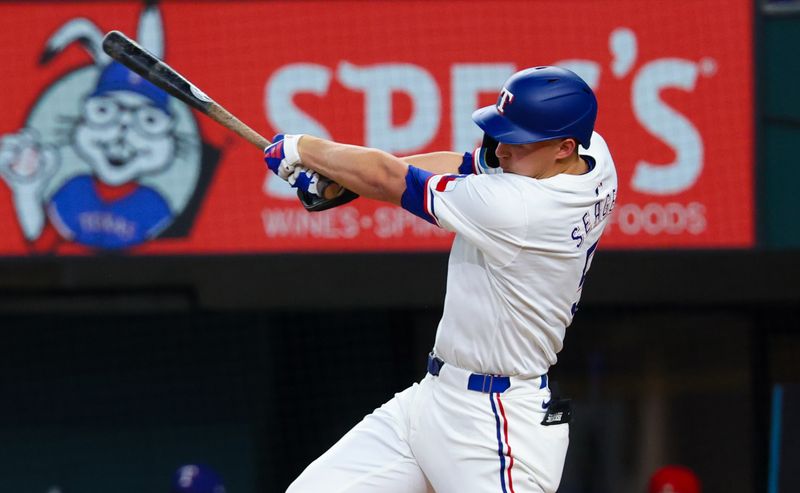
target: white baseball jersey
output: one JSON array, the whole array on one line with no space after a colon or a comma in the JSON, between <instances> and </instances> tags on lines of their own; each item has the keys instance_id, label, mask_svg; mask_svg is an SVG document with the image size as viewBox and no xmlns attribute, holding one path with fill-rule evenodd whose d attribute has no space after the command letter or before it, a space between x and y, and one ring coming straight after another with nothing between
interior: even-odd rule
<instances>
[{"instance_id":1,"label":"white baseball jersey","mask_svg":"<svg viewBox=\"0 0 800 493\"><path fill-rule=\"evenodd\" d=\"M545 180L507 173L463 176L441 175L431 177L427 182L425 210L440 226L456 233L449 260L447 288L443 314L438 328L434 351L446 362L478 373L530 377L545 374L561 349L566 327L571 323L592 258L616 198L617 178L614 164L605 141L595 132L590 149L579 149L594 168L582 175L560 174Z\"/></svg>"}]
</instances>

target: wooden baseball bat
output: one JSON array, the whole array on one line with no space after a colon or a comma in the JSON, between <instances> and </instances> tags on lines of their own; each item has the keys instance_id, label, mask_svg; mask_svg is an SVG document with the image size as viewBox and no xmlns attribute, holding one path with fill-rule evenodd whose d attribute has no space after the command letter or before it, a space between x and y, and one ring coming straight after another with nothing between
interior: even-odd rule
<instances>
[{"instance_id":1,"label":"wooden baseball bat","mask_svg":"<svg viewBox=\"0 0 800 493\"><path fill-rule=\"evenodd\" d=\"M244 123L207 95L175 70L120 31L112 30L105 35L102 45L105 52L112 58L155 85L234 132L261 150L269 145L270 141L262 136ZM336 184L332 184L324 190L325 198L333 198L341 193L341 187Z\"/></svg>"}]
</instances>

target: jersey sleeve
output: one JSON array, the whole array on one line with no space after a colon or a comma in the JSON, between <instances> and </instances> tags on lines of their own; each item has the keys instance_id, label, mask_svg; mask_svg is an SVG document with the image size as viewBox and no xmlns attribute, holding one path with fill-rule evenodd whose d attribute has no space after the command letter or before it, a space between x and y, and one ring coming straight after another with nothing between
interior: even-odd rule
<instances>
[{"instance_id":1,"label":"jersey sleeve","mask_svg":"<svg viewBox=\"0 0 800 493\"><path fill-rule=\"evenodd\" d=\"M435 175L410 165L406 178L406 188L401 203L406 210L444 229L460 234L491 257L502 259L516 254L527 229L526 210L520 192L499 176L455 175L451 174Z\"/></svg>"}]
</instances>

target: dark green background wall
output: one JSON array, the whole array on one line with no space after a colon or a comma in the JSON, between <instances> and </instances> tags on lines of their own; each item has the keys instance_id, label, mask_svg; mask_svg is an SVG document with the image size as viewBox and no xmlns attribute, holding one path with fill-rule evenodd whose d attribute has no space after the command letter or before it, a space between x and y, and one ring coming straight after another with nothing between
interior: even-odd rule
<instances>
[{"instance_id":1,"label":"dark green background wall","mask_svg":"<svg viewBox=\"0 0 800 493\"><path fill-rule=\"evenodd\" d=\"M756 69L757 98L759 109L758 118L759 144L756 151L759 200L758 222L761 246L769 248L795 248L800 246L800 231L798 217L800 213L800 166L798 159L797 147L800 142L800 50L800 14L766 15L759 13ZM717 143L724 153L724 143Z\"/></svg>"}]
</instances>

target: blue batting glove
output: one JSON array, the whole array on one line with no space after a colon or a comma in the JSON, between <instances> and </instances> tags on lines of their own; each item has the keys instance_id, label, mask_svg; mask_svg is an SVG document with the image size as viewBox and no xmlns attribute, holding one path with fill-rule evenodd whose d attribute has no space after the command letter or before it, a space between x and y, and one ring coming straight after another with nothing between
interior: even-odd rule
<instances>
[{"instance_id":1,"label":"blue batting glove","mask_svg":"<svg viewBox=\"0 0 800 493\"><path fill-rule=\"evenodd\" d=\"M265 148L264 153L264 160L270 170L277 174L281 162L285 157L283 146L284 135L279 133L274 136L270 145Z\"/></svg>"},{"instance_id":2,"label":"blue batting glove","mask_svg":"<svg viewBox=\"0 0 800 493\"><path fill-rule=\"evenodd\" d=\"M291 187L296 188L304 192L312 194L322 198L325 189L331 182L326 178L321 176L316 172L308 169L299 164L295 169L291 176L289 176L287 180Z\"/></svg>"}]
</instances>

